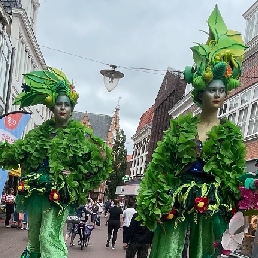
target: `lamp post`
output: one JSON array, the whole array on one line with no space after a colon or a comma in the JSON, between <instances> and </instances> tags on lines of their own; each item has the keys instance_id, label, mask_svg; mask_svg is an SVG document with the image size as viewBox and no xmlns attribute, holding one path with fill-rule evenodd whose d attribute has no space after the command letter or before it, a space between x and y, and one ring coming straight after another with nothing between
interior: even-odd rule
<instances>
[{"instance_id":1,"label":"lamp post","mask_svg":"<svg viewBox=\"0 0 258 258\"><path fill-rule=\"evenodd\" d=\"M103 70L102 70L99 72L103 75L104 83L105 86L109 93L110 92L117 86L117 85L120 79L124 77L124 74L119 71L114 70L118 67L115 65L111 65L109 66L113 69Z\"/></svg>"}]
</instances>

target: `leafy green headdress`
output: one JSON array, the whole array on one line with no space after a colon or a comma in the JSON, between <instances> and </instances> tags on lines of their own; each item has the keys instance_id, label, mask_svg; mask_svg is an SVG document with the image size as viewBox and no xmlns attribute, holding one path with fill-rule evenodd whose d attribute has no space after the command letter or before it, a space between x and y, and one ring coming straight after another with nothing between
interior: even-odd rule
<instances>
[{"instance_id":1,"label":"leafy green headdress","mask_svg":"<svg viewBox=\"0 0 258 258\"><path fill-rule=\"evenodd\" d=\"M184 73L184 77L187 83L191 83L194 88L192 94L194 101L197 105L201 105L201 102L198 97L198 93L204 90L212 80L222 80L226 87L226 91L228 92L238 87L240 84L239 78L241 74L241 66L245 49L247 48L242 40L241 33L232 30L228 30L226 25L216 4L216 6L208 20L209 33L206 32L209 36L207 43L203 44L195 43L198 45L191 48L195 65L192 67L186 67Z\"/></svg>"},{"instance_id":2,"label":"leafy green headdress","mask_svg":"<svg viewBox=\"0 0 258 258\"><path fill-rule=\"evenodd\" d=\"M66 76L63 72L57 69L51 67L47 67L47 70L35 71L29 72L31 73L24 74L25 83L22 84L23 91L16 97L14 104L19 105L21 107L25 107L40 104L46 105L48 108L52 108L55 104L57 97L62 94L68 96L70 100L73 107L77 104L77 102L79 95L75 90L73 85L69 81Z\"/></svg>"}]
</instances>

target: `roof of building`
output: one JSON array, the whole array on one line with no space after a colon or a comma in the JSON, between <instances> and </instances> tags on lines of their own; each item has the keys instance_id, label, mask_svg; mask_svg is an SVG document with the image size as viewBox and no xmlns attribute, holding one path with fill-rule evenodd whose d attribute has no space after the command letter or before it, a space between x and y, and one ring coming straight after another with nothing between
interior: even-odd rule
<instances>
[{"instance_id":1,"label":"roof of building","mask_svg":"<svg viewBox=\"0 0 258 258\"><path fill-rule=\"evenodd\" d=\"M132 154L128 155L127 156L127 162L130 162L132 158Z\"/></svg>"},{"instance_id":2,"label":"roof of building","mask_svg":"<svg viewBox=\"0 0 258 258\"><path fill-rule=\"evenodd\" d=\"M95 135L101 138L105 141L107 140L108 131L109 131L111 125L112 119L112 117L111 116L102 114L86 113L87 116L93 130L94 134ZM80 112L74 111L72 117L75 119L81 122L84 117L85 113L84 112Z\"/></svg>"},{"instance_id":3,"label":"roof of building","mask_svg":"<svg viewBox=\"0 0 258 258\"><path fill-rule=\"evenodd\" d=\"M246 157L246 161L248 161L253 160L258 158L258 139L255 139L255 140L248 142L245 143L246 147L246 152L247 150Z\"/></svg>"},{"instance_id":4,"label":"roof of building","mask_svg":"<svg viewBox=\"0 0 258 258\"><path fill-rule=\"evenodd\" d=\"M137 128L137 132L141 130L143 127L152 122L154 114L154 104L144 113L143 113L141 117Z\"/></svg>"}]
</instances>

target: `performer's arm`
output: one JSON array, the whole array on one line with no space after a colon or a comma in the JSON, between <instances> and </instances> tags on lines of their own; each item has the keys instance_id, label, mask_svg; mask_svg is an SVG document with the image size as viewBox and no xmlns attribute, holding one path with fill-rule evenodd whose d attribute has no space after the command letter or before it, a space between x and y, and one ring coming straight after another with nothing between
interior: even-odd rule
<instances>
[{"instance_id":1,"label":"performer's arm","mask_svg":"<svg viewBox=\"0 0 258 258\"><path fill-rule=\"evenodd\" d=\"M0 167L4 168L5 169L18 169L19 166L18 165L22 163L25 157L25 152L23 149L23 141L24 140L20 139L11 144L10 144L6 142L0 142Z\"/></svg>"}]
</instances>

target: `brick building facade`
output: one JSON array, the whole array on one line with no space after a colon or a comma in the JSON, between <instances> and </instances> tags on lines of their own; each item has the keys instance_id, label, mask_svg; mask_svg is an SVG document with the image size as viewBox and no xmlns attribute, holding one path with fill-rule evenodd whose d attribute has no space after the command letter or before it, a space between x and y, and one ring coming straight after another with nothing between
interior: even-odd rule
<instances>
[{"instance_id":1,"label":"brick building facade","mask_svg":"<svg viewBox=\"0 0 258 258\"><path fill-rule=\"evenodd\" d=\"M136 132L132 137L134 144L132 158L132 165L130 169L130 178L133 179L136 177L140 178L142 177L146 167L146 159L148 155L148 148L150 140L152 127L152 122L154 114L154 105L153 105L145 112L144 112L140 119Z\"/></svg>"},{"instance_id":2,"label":"brick building facade","mask_svg":"<svg viewBox=\"0 0 258 258\"><path fill-rule=\"evenodd\" d=\"M186 84L184 80L182 79L182 75L169 67L165 75L156 98L154 106L154 114L152 122L152 128L150 140L148 146L148 155L146 160L147 164L151 159L153 153L157 145L157 142L161 140L163 136L164 131L169 127L170 116L168 112L182 97L184 95Z\"/></svg>"},{"instance_id":3,"label":"brick building facade","mask_svg":"<svg viewBox=\"0 0 258 258\"><path fill-rule=\"evenodd\" d=\"M114 113L112 116L103 114L97 114L85 112L80 112L74 111L72 117L73 115L73 118L79 121L84 125L88 127L93 129L94 136L95 135L99 137L106 142L109 147L111 148L113 147L114 139L115 139L117 130L120 128L119 123L120 118L119 113L119 108L116 108ZM90 193L90 197L94 200L101 200L103 201L106 188L106 182L102 182L99 187L99 188L94 190Z\"/></svg>"}]
</instances>

